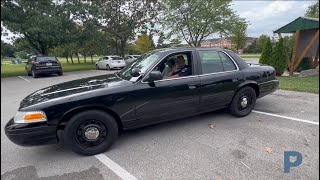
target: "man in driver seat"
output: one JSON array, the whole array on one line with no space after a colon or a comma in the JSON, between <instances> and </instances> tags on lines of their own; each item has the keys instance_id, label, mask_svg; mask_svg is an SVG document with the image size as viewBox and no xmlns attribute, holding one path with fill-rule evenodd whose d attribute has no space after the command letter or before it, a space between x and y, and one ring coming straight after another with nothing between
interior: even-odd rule
<instances>
[{"instance_id":1,"label":"man in driver seat","mask_svg":"<svg viewBox=\"0 0 320 180\"><path fill-rule=\"evenodd\" d=\"M172 71L173 72L169 73L168 78L174 78L186 76L192 75L192 73L191 66L185 64L185 62L184 57L180 55L180 56L177 57L176 63L172 69Z\"/></svg>"}]
</instances>

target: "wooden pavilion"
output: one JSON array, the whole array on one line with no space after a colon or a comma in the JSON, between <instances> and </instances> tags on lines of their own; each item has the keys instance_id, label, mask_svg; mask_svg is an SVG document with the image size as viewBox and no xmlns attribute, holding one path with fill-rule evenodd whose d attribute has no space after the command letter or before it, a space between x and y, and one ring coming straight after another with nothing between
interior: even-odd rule
<instances>
[{"instance_id":1,"label":"wooden pavilion","mask_svg":"<svg viewBox=\"0 0 320 180\"><path fill-rule=\"evenodd\" d=\"M304 17L300 17L273 32L278 34L279 38L283 38L281 33L294 33L295 39L294 46L291 59L288 59L288 65L290 72L290 76L293 76L294 71L295 71L304 58L308 58L311 63L312 68L316 68L319 63L319 19L313 18Z\"/></svg>"}]
</instances>

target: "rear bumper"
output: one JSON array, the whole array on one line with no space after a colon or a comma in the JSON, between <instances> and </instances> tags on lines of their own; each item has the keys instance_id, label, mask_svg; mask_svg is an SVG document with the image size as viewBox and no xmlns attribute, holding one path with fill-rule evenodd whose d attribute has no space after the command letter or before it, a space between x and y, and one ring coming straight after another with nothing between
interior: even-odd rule
<instances>
[{"instance_id":1,"label":"rear bumper","mask_svg":"<svg viewBox=\"0 0 320 180\"><path fill-rule=\"evenodd\" d=\"M258 99L259 98L263 97L274 92L278 89L279 85L279 81L277 80L273 80L259 84L259 89L260 91Z\"/></svg>"},{"instance_id":2,"label":"rear bumper","mask_svg":"<svg viewBox=\"0 0 320 180\"><path fill-rule=\"evenodd\" d=\"M115 64L117 63L113 64L110 64L110 68L122 68L126 66L126 64L125 63L121 63Z\"/></svg>"},{"instance_id":3,"label":"rear bumper","mask_svg":"<svg viewBox=\"0 0 320 180\"><path fill-rule=\"evenodd\" d=\"M34 72L37 74L46 74L57 73L62 72L62 68L44 68L40 69L34 69Z\"/></svg>"},{"instance_id":4,"label":"rear bumper","mask_svg":"<svg viewBox=\"0 0 320 180\"><path fill-rule=\"evenodd\" d=\"M23 146L33 146L40 145L53 144L58 142L57 130L57 126L49 126L45 124L41 123L42 124L33 123L35 124L15 124L12 118L7 124L5 127L5 133L9 140L18 145Z\"/></svg>"}]
</instances>

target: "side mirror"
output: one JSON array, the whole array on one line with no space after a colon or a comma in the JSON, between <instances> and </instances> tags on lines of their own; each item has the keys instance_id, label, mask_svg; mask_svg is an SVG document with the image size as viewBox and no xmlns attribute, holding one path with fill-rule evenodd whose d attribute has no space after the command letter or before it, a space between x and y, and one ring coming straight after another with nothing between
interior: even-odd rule
<instances>
[{"instance_id":1,"label":"side mirror","mask_svg":"<svg viewBox=\"0 0 320 180\"><path fill-rule=\"evenodd\" d=\"M149 81L147 82L153 82L157 80L162 80L163 78L163 74L159 71L151 71L148 76L147 80Z\"/></svg>"},{"instance_id":2,"label":"side mirror","mask_svg":"<svg viewBox=\"0 0 320 180\"><path fill-rule=\"evenodd\" d=\"M130 76L136 77L140 76L140 74L141 70L138 68L133 68L130 73L132 75Z\"/></svg>"}]
</instances>

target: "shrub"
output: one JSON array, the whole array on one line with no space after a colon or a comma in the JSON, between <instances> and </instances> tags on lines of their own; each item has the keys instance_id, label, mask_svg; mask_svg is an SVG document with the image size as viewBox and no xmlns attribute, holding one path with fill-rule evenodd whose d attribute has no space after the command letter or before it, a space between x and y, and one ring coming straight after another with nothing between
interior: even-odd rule
<instances>
[{"instance_id":1,"label":"shrub","mask_svg":"<svg viewBox=\"0 0 320 180\"><path fill-rule=\"evenodd\" d=\"M300 64L296 70L297 72L301 72L302 71L311 69L311 66L310 62L308 58L303 58L303 59Z\"/></svg>"},{"instance_id":2,"label":"shrub","mask_svg":"<svg viewBox=\"0 0 320 180\"><path fill-rule=\"evenodd\" d=\"M272 51L272 57L270 61L270 65L274 67L276 71L276 75L279 76L281 76L284 72L287 66L287 56L285 52L285 49L282 37L275 46Z\"/></svg>"},{"instance_id":3,"label":"shrub","mask_svg":"<svg viewBox=\"0 0 320 180\"><path fill-rule=\"evenodd\" d=\"M262 53L260 59L259 58L259 63L262 64L270 65L271 58L272 52L272 46L270 38L268 37L263 46Z\"/></svg>"}]
</instances>

